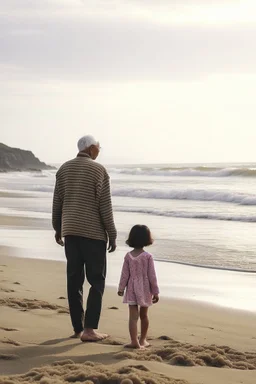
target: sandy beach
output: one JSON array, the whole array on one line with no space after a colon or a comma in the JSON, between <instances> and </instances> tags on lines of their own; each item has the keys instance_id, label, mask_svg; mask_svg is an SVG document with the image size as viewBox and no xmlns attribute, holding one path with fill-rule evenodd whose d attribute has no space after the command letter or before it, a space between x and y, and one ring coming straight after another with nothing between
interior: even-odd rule
<instances>
[{"instance_id":1,"label":"sandy beach","mask_svg":"<svg viewBox=\"0 0 256 384\"><path fill-rule=\"evenodd\" d=\"M227 1L193 0L0 0L0 71L1 95L0 112L1 126L0 149L0 384L256 384L256 115L255 111L256 55L253 43L256 39L256 0ZM137 310L133 304L151 305L151 301L156 303L139 311L143 326L136 333ZM84 277L93 285L87 310L86 306L90 286ZM99 334L95 334L90 327L97 327L100 313ZM101 313L100 300L104 290L103 275L105 286ZM86 310L84 324L79 320ZM73 329L70 317L69 300L72 315Z\"/></svg>"},{"instance_id":2,"label":"sandy beach","mask_svg":"<svg viewBox=\"0 0 256 384\"><path fill-rule=\"evenodd\" d=\"M66 295L65 263L56 261L28 259L12 257L7 246L1 249L0 262L0 360L1 384L41 382L40 384L93 381L99 383L109 381L120 382L124 379L130 378L134 383L145 382L155 383L228 384L254 384L256 380L256 337L255 328L256 314L250 312L231 310L184 300L163 299L150 310L150 326L149 337L151 345L146 351L131 351L124 348L124 344L128 341L127 316L127 307L123 304L113 288L107 288L105 294L100 329L110 335L109 339L100 343L82 343L78 340L68 339L72 332L68 311Z\"/></svg>"}]
</instances>

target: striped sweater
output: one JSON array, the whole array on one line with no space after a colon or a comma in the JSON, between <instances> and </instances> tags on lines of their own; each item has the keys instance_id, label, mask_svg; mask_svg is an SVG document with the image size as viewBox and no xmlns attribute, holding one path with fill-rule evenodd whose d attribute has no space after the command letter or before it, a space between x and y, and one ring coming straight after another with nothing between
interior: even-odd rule
<instances>
[{"instance_id":1,"label":"striped sweater","mask_svg":"<svg viewBox=\"0 0 256 384\"><path fill-rule=\"evenodd\" d=\"M56 180L53 199L52 218L52 223L54 230L63 236L72 235L80 236L92 239L105 240L115 240L117 235L113 217L110 188L109 177L105 168L101 165L93 161L87 154L80 152L77 157L63 164L56 173Z\"/></svg>"}]
</instances>

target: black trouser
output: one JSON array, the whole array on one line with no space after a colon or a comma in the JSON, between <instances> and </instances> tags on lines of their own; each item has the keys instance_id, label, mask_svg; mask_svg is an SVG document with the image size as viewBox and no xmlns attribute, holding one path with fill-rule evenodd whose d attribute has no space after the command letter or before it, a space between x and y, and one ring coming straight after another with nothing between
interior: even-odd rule
<instances>
[{"instance_id":1,"label":"black trouser","mask_svg":"<svg viewBox=\"0 0 256 384\"><path fill-rule=\"evenodd\" d=\"M81 332L84 328L90 328L97 329L100 317L102 304L102 298L105 286L106 266L106 242L100 240L90 239L78 236L65 236L65 250L67 261L67 286L69 306L71 319L74 330L77 333ZM88 281L91 286L88 297L86 311L84 314L83 303L83 285L85 277L85 272Z\"/></svg>"}]
</instances>

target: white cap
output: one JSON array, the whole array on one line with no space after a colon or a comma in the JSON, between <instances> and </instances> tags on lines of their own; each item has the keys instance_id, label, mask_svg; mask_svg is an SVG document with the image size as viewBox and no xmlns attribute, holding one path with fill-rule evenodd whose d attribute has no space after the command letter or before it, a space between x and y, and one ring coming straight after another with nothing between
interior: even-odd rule
<instances>
[{"instance_id":1,"label":"white cap","mask_svg":"<svg viewBox=\"0 0 256 384\"><path fill-rule=\"evenodd\" d=\"M84 150L88 148L92 145L98 145L98 143L92 135L87 135L82 137L78 140L77 146L79 151L79 152Z\"/></svg>"}]
</instances>

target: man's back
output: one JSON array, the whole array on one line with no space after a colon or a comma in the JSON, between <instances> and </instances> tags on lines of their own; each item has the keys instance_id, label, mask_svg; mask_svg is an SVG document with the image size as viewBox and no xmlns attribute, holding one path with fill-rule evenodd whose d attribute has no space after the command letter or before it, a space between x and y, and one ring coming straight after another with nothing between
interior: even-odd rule
<instances>
[{"instance_id":1,"label":"man's back","mask_svg":"<svg viewBox=\"0 0 256 384\"><path fill-rule=\"evenodd\" d=\"M63 164L58 171L56 175L56 181L53 205L53 227L57 232L61 230L62 236L74 235L78 236L107 241L106 231L110 239L115 239L116 235L116 231L113 219L109 180L108 174L103 166L95 162L87 155L83 153L79 153L77 157Z\"/></svg>"}]
</instances>

